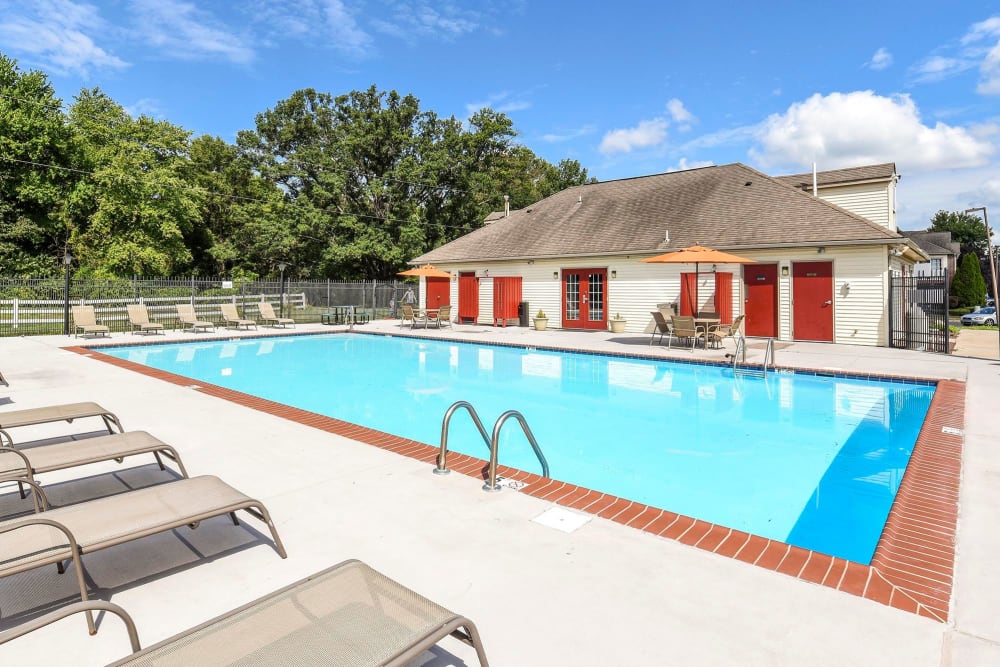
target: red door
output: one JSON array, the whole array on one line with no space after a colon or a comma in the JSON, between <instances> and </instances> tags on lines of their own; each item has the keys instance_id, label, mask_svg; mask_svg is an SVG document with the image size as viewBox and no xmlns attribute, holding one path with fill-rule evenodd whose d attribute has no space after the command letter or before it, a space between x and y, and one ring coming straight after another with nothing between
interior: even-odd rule
<instances>
[{"instance_id":1,"label":"red door","mask_svg":"<svg viewBox=\"0 0 1000 667\"><path fill-rule=\"evenodd\" d=\"M479 290L479 281L474 272L464 272L459 274L458 307L458 318L460 323L474 323L478 320Z\"/></svg>"},{"instance_id":2,"label":"red door","mask_svg":"<svg viewBox=\"0 0 1000 667\"><path fill-rule=\"evenodd\" d=\"M429 277L425 278L426 284L426 308L438 308L445 305L450 305L450 279L446 278L433 278Z\"/></svg>"},{"instance_id":3,"label":"red door","mask_svg":"<svg viewBox=\"0 0 1000 667\"><path fill-rule=\"evenodd\" d=\"M606 269L575 269L562 272L563 298L562 327L567 328L592 329L607 330L607 294L606 290L607 278Z\"/></svg>"},{"instance_id":4,"label":"red door","mask_svg":"<svg viewBox=\"0 0 1000 667\"><path fill-rule=\"evenodd\" d=\"M744 267L745 301L745 334L748 336L776 338L778 334L778 286L777 277L778 273L776 264L749 264Z\"/></svg>"},{"instance_id":5,"label":"red door","mask_svg":"<svg viewBox=\"0 0 1000 667\"><path fill-rule=\"evenodd\" d=\"M792 268L793 279L792 283L793 335L795 340L827 342L833 342L833 279L832 262L794 262Z\"/></svg>"}]
</instances>

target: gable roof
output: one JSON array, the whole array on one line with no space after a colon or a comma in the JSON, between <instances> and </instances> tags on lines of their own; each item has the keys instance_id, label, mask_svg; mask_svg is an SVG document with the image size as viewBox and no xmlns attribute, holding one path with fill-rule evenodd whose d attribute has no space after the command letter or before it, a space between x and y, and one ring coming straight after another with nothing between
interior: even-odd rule
<instances>
[{"instance_id":1,"label":"gable roof","mask_svg":"<svg viewBox=\"0 0 1000 667\"><path fill-rule=\"evenodd\" d=\"M472 232L416 258L412 263L534 258L658 252L699 244L722 249L865 242L885 243L903 237L856 214L784 184L745 165L738 163L571 187Z\"/></svg>"},{"instance_id":2,"label":"gable roof","mask_svg":"<svg viewBox=\"0 0 1000 667\"><path fill-rule=\"evenodd\" d=\"M821 171L816 173L817 186L845 185L853 183L871 181L889 180L897 175L894 163L883 163L881 164L833 170ZM779 181L797 188L811 190L813 181L813 173L808 173L775 177Z\"/></svg>"},{"instance_id":3,"label":"gable roof","mask_svg":"<svg viewBox=\"0 0 1000 667\"><path fill-rule=\"evenodd\" d=\"M929 255L953 255L958 256L960 253L960 243L952 241L951 232L946 231L942 232L914 231L902 231L901 234L906 237L911 239L921 249Z\"/></svg>"}]
</instances>

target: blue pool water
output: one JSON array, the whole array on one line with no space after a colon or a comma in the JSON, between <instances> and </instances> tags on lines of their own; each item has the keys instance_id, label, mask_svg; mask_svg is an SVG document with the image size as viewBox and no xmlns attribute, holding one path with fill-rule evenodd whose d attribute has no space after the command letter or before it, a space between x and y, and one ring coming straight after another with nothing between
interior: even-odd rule
<instances>
[{"instance_id":1,"label":"blue pool water","mask_svg":"<svg viewBox=\"0 0 1000 667\"><path fill-rule=\"evenodd\" d=\"M874 551L934 391L934 385L784 373L760 377L734 377L731 368L361 334L326 335L101 349L107 354L434 445L439 444L442 415L454 401L469 400L478 410L488 431L501 413L512 408L524 414L549 462L553 478L744 531L867 564ZM514 421L505 426L500 448L500 463L540 474L540 464ZM449 448L485 459L489 450L463 410L453 419Z\"/></svg>"}]
</instances>

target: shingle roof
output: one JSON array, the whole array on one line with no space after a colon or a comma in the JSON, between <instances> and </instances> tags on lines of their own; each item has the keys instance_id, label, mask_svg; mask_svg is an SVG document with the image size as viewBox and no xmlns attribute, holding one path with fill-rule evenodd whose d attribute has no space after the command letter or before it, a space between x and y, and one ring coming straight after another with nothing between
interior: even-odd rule
<instances>
[{"instance_id":1,"label":"shingle roof","mask_svg":"<svg viewBox=\"0 0 1000 667\"><path fill-rule=\"evenodd\" d=\"M874 165L817 172L817 186L823 186L836 185L875 180L888 180L896 174L894 162ZM797 188L811 190L814 176L810 173L774 177L779 181Z\"/></svg>"},{"instance_id":2,"label":"shingle roof","mask_svg":"<svg viewBox=\"0 0 1000 667\"><path fill-rule=\"evenodd\" d=\"M783 244L815 245L833 242L870 241L880 242L901 237L866 219L786 185L741 163L731 164L571 187L429 252L411 261L419 263L665 251L698 243L719 249L760 247Z\"/></svg>"},{"instance_id":3,"label":"shingle roof","mask_svg":"<svg viewBox=\"0 0 1000 667\"><path fill-rule=\"evenodd\" d=\"M960 243L952 241L951 232L901 231L902 235L907 237L914 241L914 243L929 255L960 255Z\"/></svg>"}]
</instances>

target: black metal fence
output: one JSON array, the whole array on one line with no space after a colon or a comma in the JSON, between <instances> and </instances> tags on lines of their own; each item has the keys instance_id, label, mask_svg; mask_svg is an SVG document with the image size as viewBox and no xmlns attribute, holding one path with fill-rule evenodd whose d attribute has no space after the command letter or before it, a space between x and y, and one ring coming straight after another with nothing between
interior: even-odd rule
<instances>
[{"instance_id":1,"label":"black metal fence","mask_svg":"<svg viewBox=\"0 0 1000 667\"><path fill-rule=\"evenodd\" d=\"M270 302L276 311L299 322L320 322L322 315L334 308L349 306L373 319L396 316L399 305L408 291L412 291L414 301L419 297L419 285L397 281L312 281L288 280L284 282L263 280L245 281L216 278L133 279L129 280L72 279L56 278L0 278L0 336L59 334L69 330L71 305L93 305L100 321L112 331L123 331L129 328L126 304L145 303L151 320L171 327L177 322L176 304L193 304L199 318L221 323L220 304L233 302L245 318L254 319L259 315L256 304L262 301Z\"/></svg>"},{"instance_id":2,"label":"black metal fence","mask_svg":"<svg viewBox=\"0 0 1000 667\"><path fill-rule=\"evenodd\" d=\"M889 347L932 352L950 353L950 341L948 311L949 284L947 271L943 271L929 275L915 275L890 272L889 317Z\"/></svg>"}]
</instances>

